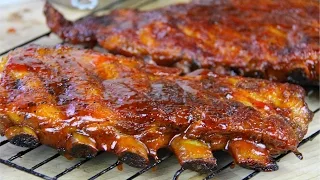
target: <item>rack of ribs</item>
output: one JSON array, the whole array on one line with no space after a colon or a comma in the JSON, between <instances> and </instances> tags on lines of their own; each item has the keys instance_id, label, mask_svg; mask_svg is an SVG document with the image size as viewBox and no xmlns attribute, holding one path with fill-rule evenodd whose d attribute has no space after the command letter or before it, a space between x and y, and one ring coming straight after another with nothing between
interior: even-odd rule
<instances>
[{"instance_id":1,"label":"rack of ribs","mask_svg":"<svg viewBox=\"0 0 320 180\"><path fill-rule=\"evenodd\" d=\"M168 148L172 150L183 167L200 172L208 172L214 169L217 163L212 151L225 150L233 156L235 162L241 166L258 170L269 171L277 170L278 167L272 157L290 150L298 154L297 147L306 132L313 115L304 100L305 91L299 86L286 83L282 84L259 79L216 75L207 70L198 70L185 76L179 76L180 69L151 65L132 58L100 53L90 50L81 50L66 46L46 47L32 45L27 47L17 49L2 58L0 62L0 134L6 136L10 142L18 146L33 147L40 143L55 148L67 157L93 157L100 151L114 152L121 161L135 167L146 167L151 157L157 160L157 151L161 148Z\"/></svg>"},{"instance_id":2,"label":"rack of ribs","mask_svg":"<svg viewBox=\"0 0 320 180\"><path fill-rule=\"evenodd\" d=\"M320 68L319 59L320 53L319 38L319 2L315 0L281 0L277 1L269 0L229 0L225 1L217 0L204 0L200 1L194 1L188 4L179 4L148 11L143 11L128 9L114 10L109 15L99 16L90 16L74 22L68 21L49 4L46 4L44 12L50 29L66 41L73 43L86 43L93 44L97 43L109 51L127 56L133 56L150 61L154 61L159 65L181 67L186 72L201 68L211 69L215 74L237 75L262 78L280 82L290 82L302 85L319 85L319 72Z\"/></svg>"}]
</instances>

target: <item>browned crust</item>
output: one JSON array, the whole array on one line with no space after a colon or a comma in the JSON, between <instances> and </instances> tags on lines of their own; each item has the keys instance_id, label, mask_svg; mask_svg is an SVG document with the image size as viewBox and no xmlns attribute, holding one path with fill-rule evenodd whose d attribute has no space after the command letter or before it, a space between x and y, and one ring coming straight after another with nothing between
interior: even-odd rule
<instances>
[{"instance_id":1,"label":"browned crust","mask_svg":"<svg viewBox=\"0 0 320 180\"><path fill-rule=\"evenodd\" d=\"M280 82L289 82L304 85L312 85L319 86L319 55L320 50L319 43L319 23L318 18L319 10L317 1L291 0L278 1L266 0L250 1L230 0L220 4L210 0L205 3L194 2L187 4L179 4L149 11L129 10L125 9L112 11L109 15L96 17L92 16L72 23L64 19L60 13L47 4L44 12L46 16L49 27L62 38L73 43L84 43L97 41L103 47L111 52L129 56L133 56L141 58L151 58L160 65L171 66L175 64L184 70L199 68L208 68L218 74L247 76L267 79Z\"/></svg>"},{"instance_id":2,"label":"browned crust","mask_svg":"<svg viewBox=\"0 0 320 180\"><path fill-rule=\"evenodd\" d=\"M265 146L263 160L254 156L255 162L239 159L238 163L251 168L258 168L268 170L274 168L270 156L290 150L295 151L298 144L306 133L308 125L312 118L312 114L304 101L305 93L301 87L295 85L276 83L264 80L238 77L219 76L205 71L194 73L184 77L178 76L179 70L147 65L132 58L128 58L95 52L90 50L81 50L64 46L54 48L35 46L29 46L12 51L5 58L6 62L0 66L1 77L0 82L1 87L0 112L5 118L0 119L5 136L17 145L30 146L34 147L38 143L51 146L63 152L66 156L83 157L94 157L98 151L106 151L115 153L121 161L137 167L145 167L149 162L148 154L156 157L157 149L170 146L183 167L202 172L212 171L217 164L210 150L221 150L234 139L241 138L250 142L247 148L239 148L245 151L233 153L235 160L241 154L254 149L260 144Z\"/></svg>"}]
</instances>

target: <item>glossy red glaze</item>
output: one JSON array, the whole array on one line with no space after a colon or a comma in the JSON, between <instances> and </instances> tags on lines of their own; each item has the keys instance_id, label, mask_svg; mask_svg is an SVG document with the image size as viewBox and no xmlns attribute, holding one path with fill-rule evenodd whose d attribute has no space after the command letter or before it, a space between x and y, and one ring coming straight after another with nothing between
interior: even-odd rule
<instances>
[{"instance_id":1,"label":"glossy red glaze","mask_svg":"<svg viewBox=\"0 0 320 180\"><path fill-rule=\"evenodd\" d=\"M215 150L224 149L224 145L230 140L238 137L257 143L264 144L268 152L274 154L289 150L295 150L298 144L306 133L308 125L312 118L312 114L304 101L304 90L297 85L274 83L268 81L248 78L220 76L209 73L195 73L189 76L178 76L174 69L152 66L146 65L140 60L107 54L103 54L89 50L80 50L63 46L55 48L29 46L12 51L0 61L0 87L1 93L0 104L1 126L0 130L5 131L10 127L27 127L32 130L42 144L48 145L68 154L72 151L76 151L75 145L80 148L87 148L80 153L90 152L89 156L93 155L98 151L110 151L115 153L119 156L129 157L133 154L146 164L148 154L155 156L158 149L164 147L168 147L173 136L180 134L181 137L191 139L192 144L209 144L205 151L210 152L210 147ZM195 150L186 148L183 153L198 157ZM184 147L196 147L191 144ZM179 149L175 154L181 155ZM183 156L185 161L189 157Z\"/></svg>"}]
</instances>

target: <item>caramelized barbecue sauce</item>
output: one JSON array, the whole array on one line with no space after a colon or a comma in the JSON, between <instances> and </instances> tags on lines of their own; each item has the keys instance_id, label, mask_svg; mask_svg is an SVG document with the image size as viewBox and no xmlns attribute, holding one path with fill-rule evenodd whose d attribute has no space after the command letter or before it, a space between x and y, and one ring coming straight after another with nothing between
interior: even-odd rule
<instances>
[{"instance_id":1,"label":"caramelized barbecue sauce","mask_svg":"<svg viewBox=\"0 0 320 180\"><path fill-rule=\"evenodd\" d=\"M123 170L123 164L119 164L117 167L118 170L121 171Z\"/></svg>"},{"instance_id":2,"label":"caramelized barbecue sauce","mask_svg":"<svg viewBox=\"0 0 320 180\"><path fill-rule=\"evenodd\" d=\"M8 116L15 126L27 126L34 130L41 143L57 148L69 157L74 145L92 146L90 157L95 154L95 148L99 151L110 151L120 155L124 150L129 149L143 157L147 157L146 153L156 156L156 151L160 148L168 146L173 136L182 133L184 138L196 140L211 144L213 150L227 148L228 141L238 138L249 140L258 144L265 144L268 151L273 152L281 152L285 150L295 150L299 141L299 137L304 135L311 117L310 112L303 100L303 90L296 86L287 84L277 84L261 80L203 75L179 77L175 75L171 76L158 76L147 73L143 63L132 59L109 55L105 55L87 50L78 50L66 47L61 47L54 49L35 47L30 47L23 49L19 49L9 54L8 59L1 77L1 89L7 96L1 99L0 113ZM277 114L272 110L286 108L285 113ZM256 95L271 93L262 99ZM261 105L270 107L270 110L263 110ZM215 136L222 141L214 142ZM292 102L296 104L293 108L289 106ZM277 103L285 100L285 104ZM76 153L72 156L80 155Z\"/></svg>"},{"instance_id":3,"label":"caramelized barbecue sauce","mask_svg":"<svg viewBox=\"0 0 320 180\"><path fill-rule=\"evenodd\" d=\"M91 16L83 20L77 21L72 25L63 18L57 11L47 4L45 13L50 28L64 39L77 43L88 40L82 36L88 34L95 37L99 44L110 51L128 56L145 57L150 57L160 65L170 66L180 61L188 62L188 64L196 64L198 68L210 68L216 73L234 74L257 77L282 82L291 82L300 84L319 85L319 23L318 19L319 9L317 0L283 0L279 1L267 0L246 1L236 0L231 0L223 2L212 0L208 1L193 2L186 4L178 4L149 11L127 10L116 10L107 15L96 17ZM57 16L61 18L50 18Z\"/></svg>"}]
</instances>

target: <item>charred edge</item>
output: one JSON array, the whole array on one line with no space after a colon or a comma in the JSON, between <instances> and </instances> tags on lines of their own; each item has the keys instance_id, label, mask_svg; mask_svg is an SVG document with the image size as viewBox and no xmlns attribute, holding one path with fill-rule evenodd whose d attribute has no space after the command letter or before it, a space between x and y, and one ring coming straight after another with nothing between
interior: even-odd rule
<instances>
[{"instance_id":1,"label":"charred edge","mask_svg":"<svg viewBox=\"0 0 320 180\"><path fill-rule=\"evenodd\" d=\"M250 161L246 162L243 162L239 163L240 166L248 169L252 169L257 171L261 171L268 172L275 171L279 169L278 165L274 162L272 162L268 164L267 165L258 163L255 161Z\"/></svg>"},{"instance_id":2,"label":"charred edge","mask_svg":"<svg viewBox=\"0 0 320 180\"><path fill-rule=\"evenodd\" d=\"M27 134L21 134L17 135L9 139L10 143L14 144L15 145L23 147L27 147L32 148L37 147L37 146L39 143L38 139L35 137L31 135Z\"/></svg>"},{"instance_id":3,"label":"charred edge","mask_svg":"<svg viewBox=\"0 0 320 180\"><path fill-rule=\"evenodd\" d=\"M70 155L77 158L91 158L96 156L97 154L97 149L94 148L90 146L83 144L77 144L73 146L70 151Z\"/></svg>"},{"instance_id":4,"label":"charred edge","mask_svg":"<svg viewBox=\"0 0 320 180\"><path fill-rule=\"evenodd\" d=\"M148 166L149 162L148 160L141 156L137 154L131 152L125 151L127 152L123 152L120 156L119 159L120 161L125 163L129 165L130 166L138 168L144 168Z\"/></svg>"},{"instance_id":5,"label":"charred edge","mask_svg":"<svg viewBox=\"0 0 320 180\"><path fill-rule=\"evenodd\" d=\"M46 1L43 12L46 18L48 27L50 28L52 32L56 33L57 35L63 39L68 38L66 37L65 36L65 31L69 31L72 27L73 26L73 22L69 21L66 19L65 19L63 15L59 12L47 1Z\"/></svg>"},{"instance_id":6,"label":"charred edge","mask_svg":"<svg viewBox=\"0 0 320 180\"><path fill-rule=\"evenodd\" d=\"M171 141L170 145L172 149L176 155L181 165L184 169L188 169L202 173L210 172L214 170L216 166L216 160L213 156L211 150L207 144L202 142L202 141L192 139L188 139L184 138L181 136L177 136Z\"/></svg>"},{"instance_id":7,"label":"charred edge","mask_svg":"<svg viewBox=\"0 0 320 180\"><path fill-rule=\"evenodd\" d=\"M228 75L234 75L232 76L237 75L242 76L246 75L247 76L245 72L242 68L238 67L225 67L225 71L229 72L228 73Z\"/></svg>"},{"instance_id":8,"label":"charred edge","mask_svg":"<svg viewBox=\"0 0 320 180\"><path fill-rule=\"evenodd\" d=\"M188 169L204 174L204 173L208 173L212 172L217 169L215 168L217 167L216 160L211 158L209 159L203 159L191 160L183 163L182 166L184 169Z\"/></svg>"},{"instance_id":9,"label":"charred edge","mask_svg":"<svg viewBox=\"0 0 320 180\"><path fill-rule=\"evenodd\" d=\"M91 22L83 19L90 17L88 16L85 17L81 20L86 21L82 25L87 28L83 29L84 28L77 28L76 25L79 20L74 22L68 20L58 11L49 3L45 3L44 13L46 17L48 27L62 39L73 44L85 44L90 47L93 47L96 43L96 37L94 31L97 29L93 28L89 28L90 25L85 23Z\"/></svg>"},{"instance_id":10,"label":"charred edge","mask_svg":"<svg viewBox=\"0 0 320 180\"><path fill-rule=\"evenodd\" d=\"M56 27L55 26L55 25L59 25L63 27L63 26L68 25L72 25L72 22L65 19L62 14L55 9L48 1L46 1L43 12L44 12L45 16L46 16L47 20L52 20L48 25L52 28Z\"/></svg>"},{"instance_id":11,"label":"charred edge","mask_svg":"<svg viewBox=\"0 0 320 180\"><path fill-rule=\"evenodd\" d=\"M138 172L127 179L127 180L131 180L137 177L146 172L152 168L158 165L164 161L165 160L171 157L173 154L169 153L168 155L163 157L152 164L147 166L148 167L144 168Z\"/></svg>"},{"instance_id":12,"label":"charred edge","mask_svg":"<svg viewBox=\"0 0 320 180\"><path fill-rule=\"evenodd\" d=\"M78 133L73 133L69 140L67 142L66 149L71 156L76 157L81 157L90 158L96 156L98 149L96 148L96 144L94 140L88 137Z\"/></svg>"},{"instance_id":13,"label":"charred edge","mask_svg":"<svg viewBox=\"0 0 320 180\"><path fill-rule=\"evenodd\" d=\"M288 73L287 80L288 82L296 84L309 85L313 84L310 82L304 69L300 68L295 68L297 69L294 69L290 72Z\"/></svg>"},{"instance_id":14,"label":"charred edge","mask_svg":"<svg viewBox=\"0 0 320 180\"><path fill-rule=\"evenodd\" d=\"M265 79L266 77L264 72L262 71L254 70L256 71L252 71L245 73L245 76L248 77L256 78Z\"/></svg>"}]
</instances>

